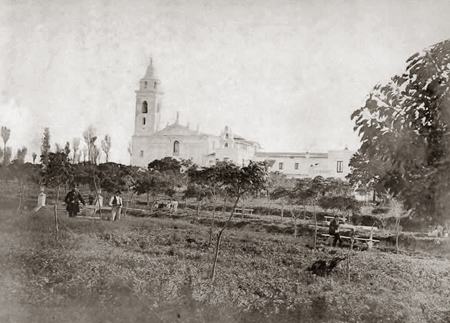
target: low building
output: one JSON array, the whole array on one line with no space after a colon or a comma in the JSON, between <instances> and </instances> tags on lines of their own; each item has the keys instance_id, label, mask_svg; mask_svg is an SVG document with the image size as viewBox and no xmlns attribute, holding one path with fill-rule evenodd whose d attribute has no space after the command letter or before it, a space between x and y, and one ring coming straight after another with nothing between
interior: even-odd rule
<instances>
[{"instance_id":1,"label":"low building","mask_svg":"<svg viewBox=\"0 0 450 323\"><path fill-rule=\"evenodd\" d=\"M264 160L268 161L271 165L271 170L280 172L291 178L297 178L314 177L318 176L340 178L344 179L346 175L350 172L349 165L349 161L353 154L353 152L346 149L340 150L332 150L325 152L292 152L288 153L276 152L257 152L255 155L255 160L263 161Z\"/></svg>"}]
</instances>

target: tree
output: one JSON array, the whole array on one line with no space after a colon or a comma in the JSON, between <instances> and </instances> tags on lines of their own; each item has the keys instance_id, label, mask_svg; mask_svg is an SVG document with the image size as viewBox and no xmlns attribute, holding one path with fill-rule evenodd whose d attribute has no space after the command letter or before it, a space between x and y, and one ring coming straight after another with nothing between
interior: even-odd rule
<instances>
[{"instance_id":1,"label":"tree","mask_svg":"<svg viewBox=\"0 0 450 323\"><path fill-rule=\"evenodd\" d=\"M21 155L19 158L14 159L8 167L11 174L18 182L19 186L19 202L17 210L19 212L23 210L25 192L27 189L27 184L34 179L37 175L39 171L36 165L29 163L24 163L24 160Z\"/></svg>"},{"instance_id":2,"label":"tree","mask_svg":"<svg viewBox=\"0 0 450 323\"><path fill-rule=\"evenodd\" d=\"M64 147L64 148L63 152L68 156L69 160L71 158L69 158L71 150L70 149L70 145L69 141L67 141Z\"/></svg>"},{"instance_id":3,"label":"tree","mask_svg":"<svg viewBox=\"0 0 450 323\"><path fill-rule=\"evenodd\" d=\"M37 157L37 154L34 152L33 151L32 156L33 163L34 165Z\"/></svg>"},{"instance_id":4,"label":"tree","mask_svg":"<svg viewBox=\"0 0 450 323\"><path fill-rule=\"evenodd\" d=\"M335 213L345 217L347 214L349 217L354 213L360 211L360 205L358 201L354 197L346 196L334 195L336 196L325 196L321 197L318 201L318 205L325 210L330 209L335 211Z\"/></svg>"},{"instance_id":5,"label":"tree","mask_svg":"<svg viewBox=\"0 0 450 323\"><path fill-rule=\"evenodd\" d=\"M68 156L63 152L50 153L48 155L48 162L45 168L43 168L42 175L43 181L46 186L55 188L56 193L54 203L55 234L56 240L58 240L58 234L59 230L57 204L58 204L61 185L64 185L73 180L73 175L71 166L68 160Z\"/></svg>"},{"instance_id":6,"label":"tree","mask_svg":"<svg viewBox=\"0 0 450 323\"><path fill-rule=\"evenodd\" d=\"M80 138L73 138L72 142L73 152L73 163L77 163L77 159L79 163L79 155L77 155L77 153L79 149L80 142Z\"/></svg>"},{"instance_id":7,"label":"tree","mask_svg":"<svg viewBox=\"0 0 450 323\"><path fill-rule=\"evenodd\" d=\"M6 167L10 164L12 155L12 151L11 147L5 147L5 149L3 155L3 166Z\"/></svg>"},{"instance_id":8,"label":"tree","mask_svg":"<svg viewBox=\"0 0 450 323\"><path fill-rule=\"evenodd\" d=\"M364 192L373 192L372 201L376 202L376 194L384 194L386 191L384 183L389 179L390 175L386 165L376 156L373 156L370 161L365 154L358 150L352 157L349 162L350 172L346 177L352 187Z\"/></svg>"},{"instance_id":9,"label":"tree","mask_svg":"<svg viewBox=\"0 0 450 323\"><path fill-rule=\"evenodd\" d=\"M289 210L293 219L294 225L294 236L296 239L297 235L297 218L298 216L294 209L292 205L293 204L295 205L297 201L296 197L297 197L295 188L291 187L279 187L274 191L273 196L274 199L278 199L282 201L282 210L281 217L283 217L284 207L285 204L287 204L289 208Z\"/></svg>"},{"instance_id":10,"label":"tree","mask_svg":"<svg viewBox=\"0 0 450 323\"><path fill-rule=\"evenodd\" d=\"M175 192L177 188L183 187L186 183L187 175L184 170L189 168L192 164L192 162L187 160L180 160L170 157L166 157L162 159L155 160L148 164L148 169L151 171L155 171L159 173L160 180L159 184L161 185L160 188L167 196L171 196Z\"/></svg>"},{"instance_id":11,"label":"tree","mask_svg":"<svg viewBox=\"0 0 450 323\"><path fill-rule=\"evenodd\" d=\"M264 162L255 162L251 161L247 166L238 166L232 163L220 163L216 170L216 179L220 187L222 187L226 190L228 195L234 198L234 204L227 220L219 231L217 237L214 259L211 276L214 281L216 268L222 236L226 228L227 228L235 213L235 209L240 199L246 195L262 191L267 188L268 177L267 164Z\"/></svg>"},{"instance_id":12,"label":"tree","mask_svg":"<svg viewBox=\"0 0 450 323\"><path fill-rule=\"evenodd\" d=\"M89 125L87 129L83 132L83 137L87 147L87 160L92 163L96 163L96 158L98 157L98 153L97 155L96 152L95 142L97 138L96 131L95 127L93 125ZM95 154L95 159L94 157Z\"/></svg>"},{"instance_id":13,"label":"tree","mask_svg":"<svg viewBox=\"0 0 450 323\"><path fill-rule=\"evenodd\" d=\"M269 201L269 206L268 215L270 215L271 211L272 201L274 200L273 196L274 192L286 186L287 182L287 178L286 175L278 171L274 171L276 172L271 172L269 173L269 177L267 191L267 198ZM283 209L282 207L282 218L283 216ZM272 166L273 164L276 161L273 161ZM268 167L271 167L270 163Z\"/></svg>"},{"instance_id":14,"label":"tree","mask_svg":"<svg viewBox=\"0 0 450 323\"><path fill-rule=\"evenodd\" d=\"M131 139L130 139L127 146L127 150L130 157L130 161L131 161L132 153L132 143Z\"/></svg>"},{"instance_id":15,"label":"tree","mask_svg":"<svg viewBox=\"0 0 450 323\"><path fill-rule=\"evenodd\" d=\"M450 182L450 138L449 134L450 112L449 74L450 66L450 40L446 40L415 54L408 59L405 73L395 76L385 85L376 85L369 95L364 106L354 112L351 118L355 120L355 131L360 132L361 144L360 153L369 161L380 160L387 171L384 180L384 185L393 197L403 202L405 208L423 217L430 215L441 222L449 214Z\"/></svg>"},{"instance_id":16,"label":"tree","mask_svg":"<svg viewBox=\"0 0 450 323\"><path fill-rule=\"evenodd\" d=\"M139 195L146 194L147 207L150 207L150 196L154 197L152 201L154 203L157 196L160 190L163 185L163 179L162 175L158 171L152 170L143 170L138 172L137 173L137 177L134 184L133 191Z\"/></svg>"},{"instance_id":17,"label":"tree","mask_svg":"<svg viewBox=\"0 0 450 323\"><path fill-rule=\"evenodd\" d=\"M44 134L42 139L41 148L41 162L43 165L47 165L48 164L50 149L51 148L50 143L50 131L48 127L44 128Z\"/></svg>"},{"instance_id":18,"label":"tree","mask_svg":"<svg viewBox=\"0 0 450 323\"><path fill-rule=\"evenodd\" d=\"M106 157L105 158L107 164L109 160L109 154L111 147L111 136L107 135L105 135L104 138L101 143L101 147L104 152Z\"/></svg>"},{"instance_id":19,"label":"tree","mask_svg":"<svg viewBox=\"0 0 450 323\"><path fill-rule=\"evenodd\" d=\"M9 160L7 163L6 156L6 146L8 139L9 141L10 135L11 130L8 128L4 126L2 126L1 129L1 136L3 140L4 144L3 150L4 152L3 166L7 166L9 164Z\"/></svg>"},{"instance_id":20,"label":"tree","mask_svg":"<svg viewBox=\"0 0 450 323\"><path fill-rule=\"evenodd\" d=\"M187 172L189 181L187 189L184 194L185 198L190 197L195 197L197 200L197 216L199 216L201 202L204 198L211 197L213 204L210 228L209 240L208 244L211 245L213 229L215 223L216 208L219 196L223 194L223 189L221 189L219 181L221 174L221 169L224 165L224 162L219 162L214 165L204 168L200 168L196 165L192 165Z\"/></svg>"},{"instance_id":21,"label":"tree","mask_svg":"<svg viewBox=\"0 0 450 323\"><path fill-rule=\"evenodd\" d=\"M26 155L27 155L27 148L25 147L21 148L23 149L18 149L17 154L16 152L15 160L17 160L21 163L24 163Z\"/></svg>"}]
</instances>

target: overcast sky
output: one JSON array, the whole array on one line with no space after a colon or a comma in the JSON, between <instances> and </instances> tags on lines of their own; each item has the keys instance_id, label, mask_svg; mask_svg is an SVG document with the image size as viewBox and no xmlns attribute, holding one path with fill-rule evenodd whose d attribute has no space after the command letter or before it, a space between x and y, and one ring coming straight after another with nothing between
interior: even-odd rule
<instances>
[{"instance_id":1,"label":"overcast sky","mask_svg":"<svg viewBox=\"0 0 450 323\"><path fill-rule=\"evenodd\" d=\"M80 137L89 124L94 124L99 136L112 135L111 160L129 164L127 144L134 131L135 92L152 55L155 68L165 90L162 124L174 122L179 110L181 123L195 128L199 123L201 131L217 135L226 124L236 133L248 139L257 141L268 151L284 151L323 150L347 147L357 150L359 141L352 129L351 113L364 104L365 98L374 85L404 71L406 59L417 51L448 38L450 29L450 1L404 1L380 0L376 1L228 0L218 1L138 0L24 1L0 0L0 91L0 125L11 128L10 144L15 152L24 145L28 148L28 158L34 152L38 153L44 127L50 128L52 146Z\"/></svg>"}]
</instances>

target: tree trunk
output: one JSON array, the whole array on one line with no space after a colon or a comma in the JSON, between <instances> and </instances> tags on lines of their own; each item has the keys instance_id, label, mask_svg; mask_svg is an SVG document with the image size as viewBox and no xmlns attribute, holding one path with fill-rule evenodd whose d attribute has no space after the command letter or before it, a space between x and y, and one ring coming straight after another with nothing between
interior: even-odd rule
<instances>
[{"instance_id":1,"label":"tree trunk","mask_svg":"<svg viewBox=\"0 0 450 323\"><path fill-rule=\"evenodd\" d=\"M59 239L58 233L59 233L58 213L57 209L59 197L60 184L56 188L56 195L54 205L54 212L55 230L55 236L57 242Z\"/></svg>"},{"instance_id":2,"label":"tree trunk","mask_svg":"<svg viewBox=\"0 0 450 323\"><path fill-rule=\"evenodd\" d=\"M225 223L221 229L218 234L214 259L211 275L211 280L214 281L216 272L216 268L219 252L221 241L221 240L223 233L227 227L233 216L235 211L235 209L240 198L239 194L235 202L228 219Z\"/></svg>"},{"instance_id":3,"label":"tree trunk","mask_svg":"<svg viewBox=\"0 0 450 323\"><path fill-rule=\"evenodd\" d=\"M295 213L295 210L292 209L292 206L290 206L290 210L292 218L293 218L294 226L294 238L297 238L298 231L297 226L297 217Z\"/></svg>"},{"instance_id":4,"label":"tree trunk","mask_svg":"<svg viewBox=\"0 0 450 323\"><path fill-rule=\"evenodd\" d=\"M210 232L208 246L210 246L211 245L213 229L215 222L215 216L217 200L217 197L215 197L213 201L213 206L212 221L210 227Z\"/></svg>"},{"instance_id":5,"label":"tree trunk","mask_svg":"<svg viewBox=\"0 0 450 323\"><path fill-rule=\"evenodd\" d=\"M24 198L24 189L23 180L19 180L19 203L18 207L17 212L21 212Z\"/></svg>"},{"instance_id":6,"label":"tree trunk","mask_svg":"<svg viewBox=\"0 0 450 323\"><path fill-rule=\"evenodd\" d=\"M351 259L353 247L354 241L354 230L352 233L350 249L349 249L347 261L347 268L348 282L352 281L351 280Z\"/></svg>"},{"instance_id":7,"label":"tree trunk","mask_svg":"<svg viewBox=\"0 0 450 323\"><path fill-rule=\"evenodd\" d=\"M313 200L313 210L315 226L314 237L314 249L318 248L317 247L317 234L318 226L316 212L315 207L315 203Z\"/></svg>"},{"instance_id":8,"label":"tree trunk","mask_svg":"<svg viewBox=\"0 0 450 323\"><path fill-rule=\"evenodd\" d=\"M202 200L198 199L197 200L197 212L196 210L197 216L197 225L199 225L200 217L200 212Z\"/></svg>"},{"instance_id":9,"label":"tree trunk","mask_svg":"<svg viewBox=\"0 0 450 323\"><path fill-rule=\"evenodd\" d=\"M94 187L96 198L96 200L99 205L99 215L100 219L102 218L102 214L101 207L99 199L99 189L96 183L95 174L93 176ZM95 215L95 204L94 206L94 217Z\"/></svg>"},{"instance_id":10,"label":"tree trunk","mask_svg":"<svg viewBox=\"0 0 450 323\"><path fill-rule=\"evenodd\" d=\"M399 238L400 226L400 222L401 218L399 216L396 220L396 253L399 253Z\"/></svg>"}]
</instances>

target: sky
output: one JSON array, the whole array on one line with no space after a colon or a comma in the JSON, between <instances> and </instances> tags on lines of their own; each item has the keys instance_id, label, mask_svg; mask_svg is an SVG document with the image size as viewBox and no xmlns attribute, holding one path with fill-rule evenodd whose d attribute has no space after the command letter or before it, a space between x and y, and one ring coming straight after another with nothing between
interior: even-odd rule
<instances>
[{"instance_id":1,"label":"sky","mask_svg":"<svg viewBox=\"0 0 450 323\"><path fill-rule=\"evenodd\" d=\"M90 124L95 127L100 141L107 133L112 139L110 161L129 164L127 146L134 131L135 93L151 59L165 92L163 101L162 124L175 122L177 110L180 114L180 123L217 136L225 126L246 139L258 141L266 152L293 152L348 148L355 151L359 146L359 139L353 131L352 112L364 105L366 97L374 86L405 70L407 59L419 50L449 38L450 24L450 0L407 1L293 0L77 0L34 0L28 1L0 0L0 114L0 125L12 129L8 145L16 152L18 148L27 147L29 161L33 152L40 154L40 146L45 126L50 128L52 148L82 137L83 132Z\"/></svg>"}]
</instances>

